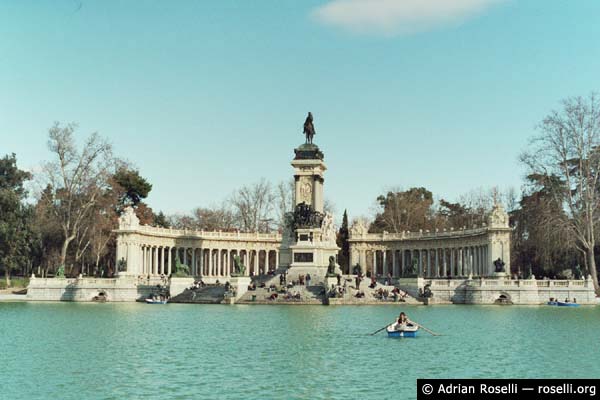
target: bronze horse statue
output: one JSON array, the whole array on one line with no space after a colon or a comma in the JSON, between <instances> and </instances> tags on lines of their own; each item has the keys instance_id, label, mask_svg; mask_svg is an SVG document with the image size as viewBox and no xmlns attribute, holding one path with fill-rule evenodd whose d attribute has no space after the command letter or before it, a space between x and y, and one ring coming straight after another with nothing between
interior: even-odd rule
<instances>
[{"instance_id":1,"label":"bronze horse statue","mask_svg":"<svg viewBox=\"0 0 600 400\"><path fill-rule=\"evenodd\" d=\"M313 142L313 138L316 132L313 123L313 117L311 112L308 112L308 115L304 123L303 135L304 133L306 137L306 143L308 144L312 144Z\"/></svg>"}]
</instances>

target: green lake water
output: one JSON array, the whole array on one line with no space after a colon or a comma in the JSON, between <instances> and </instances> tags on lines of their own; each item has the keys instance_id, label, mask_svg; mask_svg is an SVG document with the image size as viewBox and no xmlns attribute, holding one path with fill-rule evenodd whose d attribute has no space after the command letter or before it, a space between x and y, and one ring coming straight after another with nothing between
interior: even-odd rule
<instances>
[{"instance_id":1,"label":"green lake water","mask_svg":"<svg viewBox=\"0 0 600 400\"><path fill-rule=\"evenodd\" d=\"M110 304L40 303L0 303L0 399L293 399L416 398L416 378L600 378L600 307L561 308L544 306L536 307L464 306L404 307L410 318L445 336L433 337L421 330L417 339L391 339L383 332L373 336L367 335L395 317L402 308L391 306L326 307L322 306L245 306Z\"/></svg>"}]
</instances>

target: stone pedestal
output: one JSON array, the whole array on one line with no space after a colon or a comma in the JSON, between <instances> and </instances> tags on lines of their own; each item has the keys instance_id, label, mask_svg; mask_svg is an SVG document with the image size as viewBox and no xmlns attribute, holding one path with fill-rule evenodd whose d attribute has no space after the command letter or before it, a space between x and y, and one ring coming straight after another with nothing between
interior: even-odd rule
<instances>
[{"instance_id":1,"label":"stone pedestal","mask_svg":"<svg viewBox=\"0 0 600 400\"><path fill-rule=\"evenodd\" d=\"M249 277L243 276L240 276L236 277L231 277L229 280L230 284L235 290L236 291L235 300L237 300L243 296L248 290L248 286L249 286L251 282L251 278Z\"/></svg>"},{"instance_id":2,"label":"stone pedestal","mask_svg":"<svg viewBox=\"0 0 600 400\"><path fill-rule=\"evenodd\" d=\"M310 274L311 278L311 285L325 283L325 277L331 256L337 261L337 256L339 249L336 244L336 233L332 216L328 213L324 213L324 201L323 188L326 166L323 160L324 155L315 144L304 144L295 149L295 157L291 164L294 169L295 188L294 195L294 212L288 215L288 225L284 231L282 243L280 250L280 265L287 268L288 280L297 280L299 276Z\"/></svg>"}]
</instances>

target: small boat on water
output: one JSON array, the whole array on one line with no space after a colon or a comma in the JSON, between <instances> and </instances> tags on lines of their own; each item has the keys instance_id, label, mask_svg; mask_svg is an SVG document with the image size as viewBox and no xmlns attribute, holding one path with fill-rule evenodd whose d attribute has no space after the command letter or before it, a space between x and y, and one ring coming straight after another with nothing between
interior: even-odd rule
<instances>
[{"instance_id":1,"label":"small boat on water","mask_svg":"<svg viewBox=\"0 0 600 400\"><path fill-rule=\"evenodd\" d=\"M418 325L410 323L405 325L399 330L396 329L396 322L387 327L388 337L408 337L412 338L416 337L419 329Z\"/></svg>"},{"instance_id":2,"label":"small boat on water","mask_svg":"<svg viewBox=\"0 0 600 400\"><path fill-rule=\"evenodd\" d=\"M148 298L144 301L148 304L167 304L167 300L166 299L164 300L154 299Z\"/></svg>"},{"instance_id":3,"label":"small boat on water","mask_svg":"<svg viewBox=\"0 0 600 400\"><path fill-rule=\"evenodd\" d=\"M570 307L579 307L579 304L577 303L569 302L553 301L549 301L548 300L547 305L553 306Z\"/></svg>"}]
</instances>

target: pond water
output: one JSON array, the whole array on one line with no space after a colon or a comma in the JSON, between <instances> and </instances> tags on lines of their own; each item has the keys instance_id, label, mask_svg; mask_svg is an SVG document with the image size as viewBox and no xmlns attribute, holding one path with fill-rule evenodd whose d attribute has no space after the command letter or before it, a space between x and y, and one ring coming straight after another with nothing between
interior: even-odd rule
<instances>
[{"instance_id":1,"label":"pond water","mask_svg":"<svg viewBox=\"0 0 600 400\"><path fill-rule=\"evenodd\" d=\"M600 307L561 308L557 307L443 306L356 306L239 306L51 303L0 303L0 350L2 367L0 397L8 399L241 399L269 399L416 398L416 378L600 378ZM406 311L410 318L443 335L436 338L421 330L417 339L389 339L384 332L368 335L396 317L400 310Z\"/></svg>"}]
</instances>

